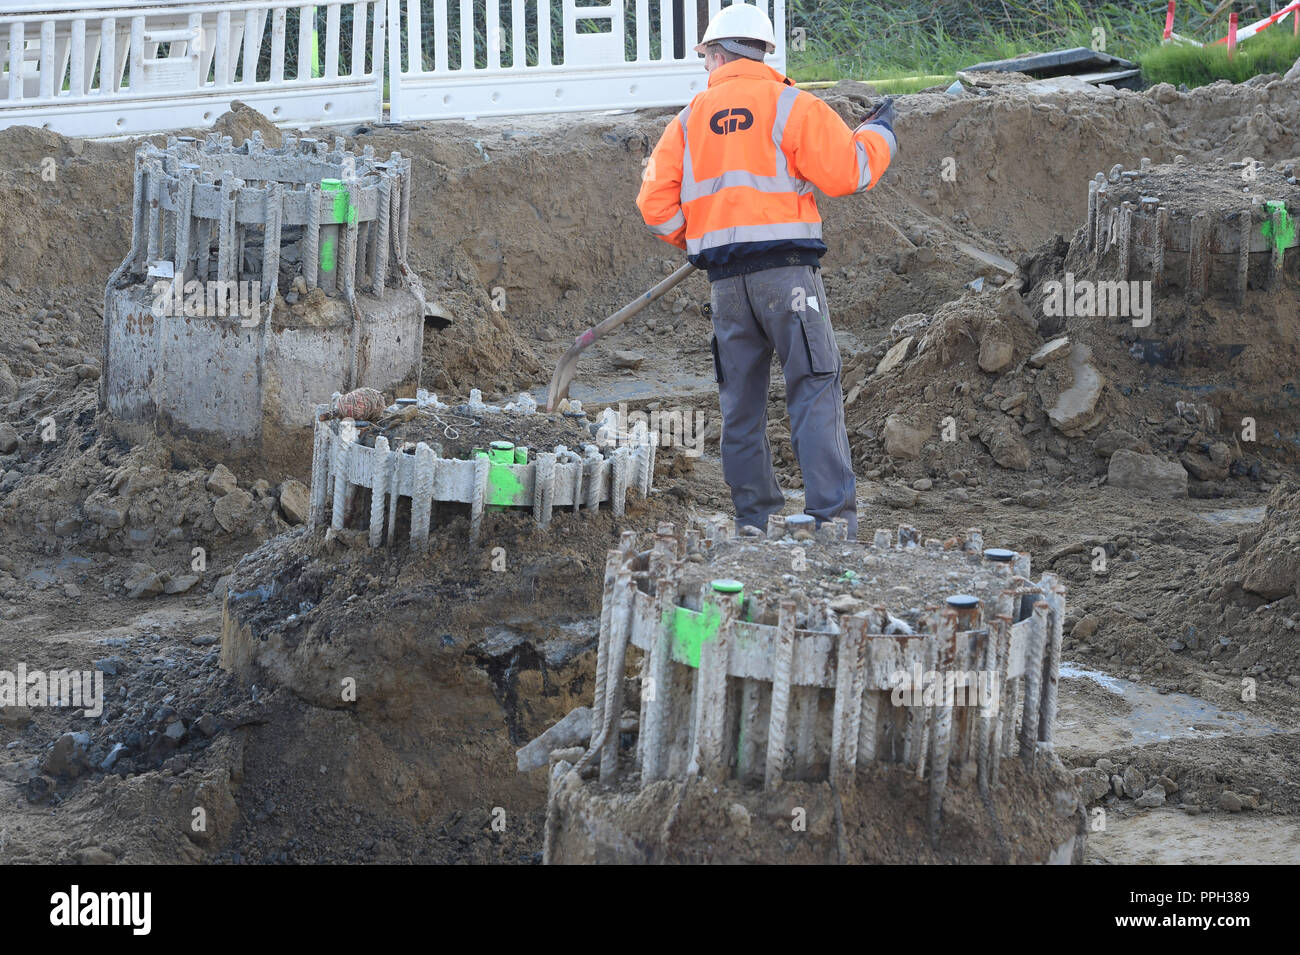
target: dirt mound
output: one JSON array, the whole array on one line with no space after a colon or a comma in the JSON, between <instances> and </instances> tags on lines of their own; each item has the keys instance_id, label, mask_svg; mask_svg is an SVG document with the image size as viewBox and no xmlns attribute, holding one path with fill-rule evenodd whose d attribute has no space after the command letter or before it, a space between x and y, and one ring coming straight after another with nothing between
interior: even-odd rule
<instances>
[{"instance_id":1,"label":"dirt mound","mask_svg":"<svg viewBox=\"0 0 1300 955\"><path fill-rule=\"evenodd\" d=\"M1190 589L1195 598L1188 615L1193 647L1230 672L1281 679L1293 686L1300 685L1300 661L1295 652L1300 633L1300 486L1290 480L1271 491L1262 521L1240 532L1230 546L1208 562Z\"/></svg>"},{"instance_id":2,"label":"dirt mound","mask_svg":"<svg viewBox=\"0 0 1300 955\"><path fill-rule=\"evenodd\" d=\"M272 148L279 147L282 143L282 132L268 118L256 109L236 100L231 102L229 110L214 121L212 130L223 136L230 136L234 144L239 145L251 138L254 132L260 133L266 146Z\"/></svg>"},{"instance_id":3,"label":"dirt mound","mask_svg":"<svg viewBox=\"0 0 1300 955\"><path fill-rule=\"evenodd\" d=\"M133 448L113 438L102 415L97 415L94 378L80 376L74 368L51 378L29 378L19 400L10 404L13 425L0 424L0 543L7 557L0 567L0 594L17 596L29 585L44 589L54 582L27 578L16 566L24 555L93 555L98 571L95 582L105 590L142 598L214 587L224 562L304 519L306 489L292 480L273 488L264 478L243 482L222 464L213 469L182 457L156 437ZM81 596L75 586L67 598Z\"/></svg>"}]
</instances>

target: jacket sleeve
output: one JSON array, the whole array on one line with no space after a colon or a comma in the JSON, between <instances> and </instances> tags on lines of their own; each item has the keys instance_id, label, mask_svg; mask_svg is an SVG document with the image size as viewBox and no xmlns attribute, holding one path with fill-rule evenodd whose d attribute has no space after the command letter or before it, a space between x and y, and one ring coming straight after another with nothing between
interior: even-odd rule
<instances>
[{"instance_id":1,"label":"jacket sleeve","mask_svg":"<svg viewBox=\"0 0 1300 955\"><path fill-rule=\"evenodd\" d=\"M868 121L852 131L825 102L807 92L801 92L792 110L783 147L792 162L792 173L816 185L829 196L842 196L872 189L888 167L897 150L897 143L892 128L886 122Z\"/></svg>"},{"instance_id":2,"label":"jacket sleeve","mask_svg":"<svg viewBox=\"0 0 1300 955\"><path fill-rule=\"evenodd\" d=\"M665 129L647 162L636 204L652 234L678 248L686 249L684 214L681 207L681 189L685 143L682 125L677 117Z\"/></svg>"}]
</instances>

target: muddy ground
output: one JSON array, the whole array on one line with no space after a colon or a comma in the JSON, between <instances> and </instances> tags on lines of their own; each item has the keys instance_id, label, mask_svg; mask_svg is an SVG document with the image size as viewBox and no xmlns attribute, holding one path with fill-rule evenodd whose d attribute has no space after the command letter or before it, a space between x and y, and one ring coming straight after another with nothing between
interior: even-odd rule
<instances>
[{"instance_id":1,"label":"muddy ground","mask_svg":"<svg viewBox=\"0 0 1300 955\"><path fill-rule=\"evenodd\" d=\"M704 277L696 276L583 359L573 393L590 411L606 404L701 415L704 454L660 452L652 496L625 517L561 515L545 534L525 515L490 515L481 548L468 547L465 522L450 515L428 555L367 551L353 535L311 539L303 529L307 475L272 464L227 469L192 449L123 441L97 410L103 283L129 247L132 144L76 142L30 128L0 132L7 215L0 230L0 670L95 669L104 676L105 711L94 719L51 707L0 707L0 862L536 861L541 855L545 773L515 774L512 750L589 696L601 565L618 532L729 508L719 461ZM939 539L978 526L989 543L1028 551L1070 586L1058 750L1093 809L1090 861L1300 861L1295 815L1300 809L1300 498L1293 483L1300 423L1295 388L1300 281L1292 264L1280 290L1252 292L1243 306L1168 291L1144 337L1245 349L1183 349L1172 366L1135 358L1133 333L1101 319L1057 319L1043 313L1043 283L1080 259L1070 245L1086 215L1087 179L1115 164L1258 162L1283 180L1300 155L1299 84L1264 78L1191 91L1035 93L1010 84L978 97L924 93L898 99L901 152L885 180L869 195L821 202L829 247L823 273L841 353L863 532L906 522ZM633 203L643 161L673 110L326 131L414 158L413 264L453 324L426 334L423 385L449 401L479 387L488 401L541 390L570 339L677 267L680 255L647 235ZM1113 485L1110 459L1122 452L1178 461L1188 476L1185 497ZM802 508L779 375L774 375L769 433L792 513ZM1102 379L1085 410L1064 420L1051 414L1086 364ZM819 93L846 117L860 114L872 91L849 82ZM1025 359L1059 335L1089 349L1035 367ZM265 122L240 109L217 124L239 135ZM401 662L355 651L371 637ZM643 356L636 370L616 366L615 351ZM1257 418L1257 440L1243 440L1238 420ZM334 684L359 675L354 701ZM940 437L950 415L957 440Z\"/></svg>"}]
</instances>

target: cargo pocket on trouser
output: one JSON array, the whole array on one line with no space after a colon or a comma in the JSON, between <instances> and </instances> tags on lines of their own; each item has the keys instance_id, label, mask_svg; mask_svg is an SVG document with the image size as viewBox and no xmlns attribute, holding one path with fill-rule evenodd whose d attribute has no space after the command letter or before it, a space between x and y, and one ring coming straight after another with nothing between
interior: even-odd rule
<instances>
[{"instance_id":1,"label":"cargo pocket on trouser","mask_svg":"<svg viewBox=\"0 0 1300 955\"><path fill-rule=\"evenodd\" d=\"M715 381L719 384L723 383L723 377L718 344L716 335L711 337L711 348L715 374Z\"/></svg>"},{"instance_id":2,"label":"cargo pocket on trouser","mask_svg":"<svg viewBox=\"0 0 1300 955\"><path fill-rule=\"evenodd\" d=\"M840 371L840 357L829 323L823 314L808 307L799 315L800 323L809 359L810 372L815 375L832 374Z\"/></svg>"}]
</instances>

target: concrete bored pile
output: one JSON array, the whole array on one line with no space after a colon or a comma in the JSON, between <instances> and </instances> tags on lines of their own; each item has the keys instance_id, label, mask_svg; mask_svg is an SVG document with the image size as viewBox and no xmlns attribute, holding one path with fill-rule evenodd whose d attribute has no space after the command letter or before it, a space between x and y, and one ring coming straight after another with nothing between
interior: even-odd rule
<instances>
[{"instance_id":1,"label":"concrete bored pile","mask_svg":"<svg viewBox=\"0 0 1300 955\"><path fill-rule=\"evenodd\" d=\"M1125 170L1118 164L1107 174L1098 172L1088 184L1088 218L1083 239L1096 264L1111 263L1121 280L1148 279L1157 290L1177 286L1196 299L1212 296L1243 304L1248 290L1277 291L1288 262L1286 251L1300 245L1292 215L1300 206L1300 192L1294 175L1263 168L1252 159L1206 167L1179 162L1155 165L1143 158L1138 170ZM1293 252L1289 267L1293 275L1300 274Z\"/></svg>"},{"instance_id":2,"label":"concrete bored pile","mask_svg":"<svg viewBox=\"0 0 1300 955\"><path fill-rule=\"evenodd\" d=\"M767 814L793 784L817 783L834 797L837 837L832 860L855 857L842 818L861 773L884 774L890 794L905 777L921 787L906 795L920 842L940 846L948 833L945 804L957 786L973 791L989 812L1040 813L1050 831L1027 861L1068 861L1082 850L1082 818L1074 791L1052 751L1065 597L1054 574L1031 580L1028 555L984 546L978 529L947 541L921 540L913 527L877 531L871 544L847 541L843 521L827 522L814 532L812 518L770 518L766 537L734 537L731 520L716 519L679 537L671 524L660 524L652 549L638 553L632 532L608 555L590 733L580 709L519 752L520 770L551 762L546 853L547 861L683 861L666 846L666 832L681 823L682 797L693 780L743 800L745 814ZM708 857L725 861L763 861L760 852L711 830ZM667 785L677 792L663 819L647 808L648 792ZM642 652L639 680L625 688L624 669L631 647ZM1015 763L1016 796L1003 783L1008 763ZM1037 772L1046 787L1025 785Z\"/></svg>"},{"instance_id":3,"label":"concrete bored pile","mask_svg":"<svg viewBox=\"0 0 1300 955\"><path fill-rule=\"evenodd\" d=\"M419 279L407 266L412 164L398 153L379 161L369 146L358 155L316 139L285 136L281 147L266 148L258 131L240 147L214 133L201 142L191 137L168 137L165 149L146 142L136 153L131 251L108 281L105 293L103 369L100 402L125 429L138 426L235 450L258 450L282 432L298 432L315 404L328 398L333 385L412 393L418 383L423 341L424 299Z\"/></svg>"},{"instance_id":4,"label":"concrete bored pile","mask_svg":"<svg viewBox=\"0 0 1300 955\"><path fill-rule=\"evenodd\" d=\"M562 417L572 424L578 418L595 440L576 450L562 444L541 452L515 441L496 439L465 457L445 456L442 443L404 440L394 445L385 434L374 433L364 440L360 431L374 429L373 423L334 417L328 404L316 407L308 526L345 529L358 490L369 491L368 543L375 548L387 537L390 544L396 543L399 499L410 499L410 546L421 550L428 544L434 502L469 505L471 540L479 539L484 515L488 508L530 508L539 526L548 526L556 507L588 512L608 501L615 516L622 516L630 491L644 499L651 491L657 441L644 422L637 422L630 431L620 432L617 411L606 408L596 423L589 425L579 403ZM474 421L489 415L520 428L538 418L536 402L525 394L504 409L482 404L480 391L474 389L467 404L454 408ZM450 407L421 391L416 399L391 410L409 420L424 415L443 426Z\"/></svg>"}]
</instances>

